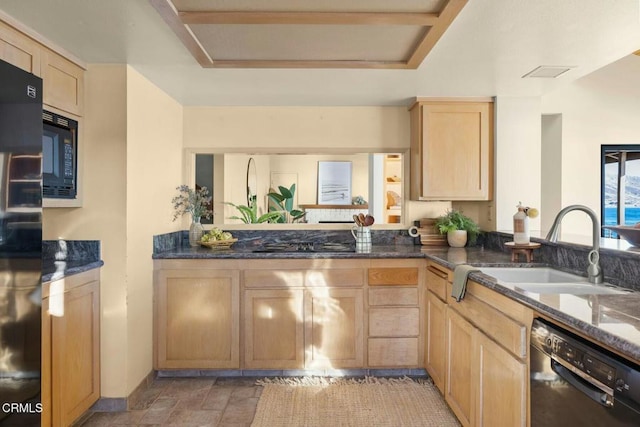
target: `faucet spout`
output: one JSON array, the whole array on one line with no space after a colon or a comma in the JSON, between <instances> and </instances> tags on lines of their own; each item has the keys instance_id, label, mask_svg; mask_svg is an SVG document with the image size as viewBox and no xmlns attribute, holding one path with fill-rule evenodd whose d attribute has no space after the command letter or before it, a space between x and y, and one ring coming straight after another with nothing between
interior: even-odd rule
<instances>
[{"instance_id":1,"label":"faucet spout","mask_svg":"<svg viewBox=\"0 0 640 427\"><path fill-rule=\"evenodd\" d=\"M557 242L561 222L565 215L570 212L576 210L584 212L589 216L592 221L592 248L588 255L589 266L587 269L588 278L589 282L596 284L600 284L604 282L604 278L602 269L599 263L600 235L600 225L599 220L595 212L587 206L581 205L571 205L562 209L557 215L550 230L545 238L551 242Z\"/></svg>"}]
</instances>

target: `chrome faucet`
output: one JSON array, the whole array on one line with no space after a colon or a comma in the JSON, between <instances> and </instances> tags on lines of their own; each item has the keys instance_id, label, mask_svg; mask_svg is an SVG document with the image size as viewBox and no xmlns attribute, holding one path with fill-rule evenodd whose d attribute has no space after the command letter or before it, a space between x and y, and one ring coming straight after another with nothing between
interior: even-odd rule
<instances>
[{"instance_id":1,"label":"chrome faucet","mask_svg":"<svg viewBox=\"0 0 640 427\"><path fill-rule=\"evenodd\" d=\"M585 212L591 218L593 226L592 233L593 241L591 250L588 255L588 260L589 264L587 271L589 283L600 284L604 282L603 272L599 262L600 225L597 216L593 210L586 206L582 205L571 205L562 209L557 215L550 230L545 238L551 242L557 242L561 222L564 216L569 212L577 210Z\"/></svg>"}]
</instances>

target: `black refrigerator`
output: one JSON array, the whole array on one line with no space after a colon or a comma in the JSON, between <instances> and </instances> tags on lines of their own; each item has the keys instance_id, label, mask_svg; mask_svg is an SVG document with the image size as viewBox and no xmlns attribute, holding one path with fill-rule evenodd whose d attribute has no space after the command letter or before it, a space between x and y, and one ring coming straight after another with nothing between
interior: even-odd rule
<instances>
[{"instance_id":1,"label":"black refrigerator","mask_svg":"<svg viewBox=\"0 0 640 427\"><path fill-rule=\"evenodd\" d=\"M41 401L41 282L42 260L42 79L0 60L0 426L40 426Z\"/></svg>"}]
</instances>

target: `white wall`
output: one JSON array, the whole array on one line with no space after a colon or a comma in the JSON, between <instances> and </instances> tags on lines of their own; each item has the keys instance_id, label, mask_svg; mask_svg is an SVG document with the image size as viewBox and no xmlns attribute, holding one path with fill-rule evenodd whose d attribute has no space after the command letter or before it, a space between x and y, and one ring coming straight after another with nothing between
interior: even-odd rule
<instances>
[{"instance_id":1,"label":"white wall","mask_svg":"<svg viewBox=\"0 0 640 427\"><path fill-rule=\"evenodd\" d=\"M630 55L578 80L564 88L542 97L542 113L547 114L562 114L562 206L573 204L587 205L597 213L600 211L600 145L605 144L640 144L640 56ZM570 213L563 222L563 232L570 234L591 235L591 224L587 216L581 213Z\"/></svg>"},{"instance_id":2,"label":"white wall","mask_svg":"<svg viewBox=\"0 0 640 427\"><path fill-rule=\"evenodd\" d=\"M534 97L496 97L495 194L496 229L513 232L513 217L519 202L526 206L539 208L541 203L541 145L540 98ZM540 230L539 219L530 220L530 230Z\"/></svg>"},{"instance_id":3,"label":"white wall","mask_svg":"<svg viewBox=\"0 0 640 427\"><path fill-rule=\"evenodd\" d=\"M544 213L541 217L541 229L545 235L552 226L556 213L562 209L562 118L562 114L548 114L542 116L541 124L542 126L541 150L542 154L542 166L541 187L542 193L540 211Z\"/></svg>"}]
</instances>

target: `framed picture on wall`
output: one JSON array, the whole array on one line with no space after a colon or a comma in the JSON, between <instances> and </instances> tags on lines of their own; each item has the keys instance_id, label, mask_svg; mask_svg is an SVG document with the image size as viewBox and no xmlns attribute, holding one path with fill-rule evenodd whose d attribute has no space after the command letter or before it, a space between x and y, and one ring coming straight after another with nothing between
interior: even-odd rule
<instances>
[{"instance_id":1,"label":"framed picture on wall","mask_svg":"<svg viewBox=\"0 0 640 427\"><path fill-rule=\"evenodd\" d=\"M318 189L317 193L318 197L317 205L350 205L352 202L351 197L352 163L349 161L318 161Z\"/></svg>"}]
</instances>

